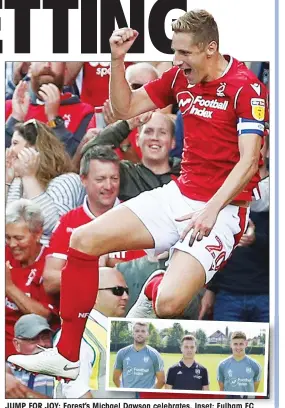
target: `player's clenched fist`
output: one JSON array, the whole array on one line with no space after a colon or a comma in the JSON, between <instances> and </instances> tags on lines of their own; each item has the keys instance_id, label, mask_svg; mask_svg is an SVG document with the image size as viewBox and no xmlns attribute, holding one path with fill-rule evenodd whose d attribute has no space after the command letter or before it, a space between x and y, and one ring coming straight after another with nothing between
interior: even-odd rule
<instances>
[{"instance_id":1,"label":"player's clenched fist","mask_svg":"<svg viewBox=\"0 0 285 408\"><path fill-rule=\"evenodd\" d=\"M110 38L110 44L112 59L117 59L124 58L125 55L128 51L134 42L138 35L137 31L130 28L121 28L117 30L114 30Z\"/></svg>"}]
</instances>

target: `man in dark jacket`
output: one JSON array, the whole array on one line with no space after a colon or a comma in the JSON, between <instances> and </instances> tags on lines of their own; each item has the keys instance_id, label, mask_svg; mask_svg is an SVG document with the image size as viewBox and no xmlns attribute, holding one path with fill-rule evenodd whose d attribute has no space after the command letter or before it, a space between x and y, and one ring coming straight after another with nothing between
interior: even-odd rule
<instances>
[{"instance_id":1,"label":"man in dark jacket","mask_svg":"<svg viewBox=\"0 0 285 408\"><path fill-rule=\"evenodd\" d=\"M172 159L169 158L169 152L175 146L174 129L174 121L166 114L157 111L151 114L142 115L127 121L120 121L104 129L93 139L84 146L82 153L85 154L90 147L97 145L111 145L115 148L119 147L123 140L127 138L132 129L141 124L137 142L141 149L142 153L142 162L137 164L124 160L120 161L120 174L121 180L119 198L124 201L134 197L145 191L151 190L157 187L161 187L169 182L179 176L180 168L180 159L176 158Z\"/></svg>"}]
</instances>

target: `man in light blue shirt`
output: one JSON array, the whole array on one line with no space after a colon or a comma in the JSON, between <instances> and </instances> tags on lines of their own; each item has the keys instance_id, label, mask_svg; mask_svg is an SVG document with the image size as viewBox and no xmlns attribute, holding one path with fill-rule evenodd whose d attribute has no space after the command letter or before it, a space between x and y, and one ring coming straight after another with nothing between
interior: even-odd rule
<instances>
[{"instance_id":1,"label":"man in light blue shirt","mask_svg":"<svg viewBox=\"0 0 285 408\"><path fill-rule=\"evenodd\" d=\"M233 332L231 339L231 346L233 354L229 357L221 362L218 367L217 380L218 380L221 391L240 392L242 393L247 392L257 392L261 376L261 367L258 362L246 355L245 350L248 343L246 339L246 335L242 332Z\"/></svg>"},{"instance_id":2,"label":"man in light blue shirt","mask_svg":"<svg viewBox=\"0 0 285 408\"><path fill-rule=\"evenodd\" d=\"M162 388L165 382L164 364L159 352L146 344L149 335L147 323L136 322L133 327L133 332L134 342L132 345L125 347L118 351L114 365L113 380L117 387L125 388L148 389L156 388L158 389Z\"/></svg>"}]
</instances>

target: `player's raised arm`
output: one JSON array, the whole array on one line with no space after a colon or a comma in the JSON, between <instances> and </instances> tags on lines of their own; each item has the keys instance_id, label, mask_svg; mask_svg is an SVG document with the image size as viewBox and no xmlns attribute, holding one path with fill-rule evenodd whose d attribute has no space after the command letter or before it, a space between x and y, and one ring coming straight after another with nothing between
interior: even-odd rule
<instances>
[{"instance_id":1,"label":"player's raised arm","mask_svg":"<svg viewBox=\"0 0 285 408\"><path fill-rule=\"evenodd\" d=\"M149 97L147 93L143 87L135 91L131 90L129 85L125 78L124 57L138 36L138 32L130 28L120 28L122 29L115 30L110 38L111 58L110 92L110 99L113 111L117 119L128 119L142 113L155 109L156 107Z\"/></svg>"}]
</instances>

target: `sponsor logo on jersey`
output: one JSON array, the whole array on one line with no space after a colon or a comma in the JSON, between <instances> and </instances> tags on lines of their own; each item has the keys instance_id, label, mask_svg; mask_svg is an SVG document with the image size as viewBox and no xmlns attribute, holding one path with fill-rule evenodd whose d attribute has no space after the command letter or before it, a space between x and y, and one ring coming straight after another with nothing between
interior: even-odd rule
<instances>
[{"instance_id":1,"label":"sponsor logo on jersey","mask_svg":"<svg viewBox=\"0 0 285 408\"><path fill-rule=\"evenodd\" d=\"M190 91L182 91L177 94L178 106L182 114L183 115L189 111L189 113L206 118L211 118L215 110L226 110L228 106L228 101L221 102L216 99L205 99L200 95L194 97Z\"/></svg>"},{"instance_id":2,"label":"sponsor logo on jersey","mask_svg":"<svg viewBox=\"0 0 285 408\"><path fill-rule=\"evenodd\" d=\"M127 377L128 375L132 375L133 373L133 368L128 368L126 372Z\"/></svg>"},{"instance_id":3,"label":"sponsor logo on jersey","mask_svg":"<svg viewBox=\"0 0 285 408\"><path fill-rule=\"evenodd\" d=\"M259 121L263 121L265 117L265 100L260 98L252 98L251 100L252 114L253 118Z\"/></svg>"},{"instance_id":4,"label":"sponsor logo on jersey","mask_svg":"<svg viewBox=\"0 0 285 408\"><path fill-rule=\"evenodd\" d=\"M233 378L230 382L230 383L233 387L237 386L238 381L237 381L236 377L234 380Z\"/></svg>"},{"instance_id":5,"label":"sponsor logo on jersey","mask_svg":"<svg viewBox=\"0 0 285 408\"><path fill-rule=\"evenodd\" d=\"M72 233L75 229L76 228L67 227L66 230L67 233Z\"/></svg>"},{"instance_id":6,"label":"sponsor logo on jersey","mask_svg":"<svg viewBox=\"0 0 285 408\"><path fill-rule=\"evenodd\" d=\"M83 313L79 312L78 314L78 318L87 318L89 316L89 312L85 312Z\"/></svg>"},{"instance_id":7,"label":"sponsor logo on jersey","mask_svg":"<svg viewBox=\"0 0 285 408\"><path fill-rule=\"evenodd\" d=\"M220 85L217 90L217 96L219 97L223 97L225 96L224 92L226 85L226 83L220 83Z\"/></svg>"},{"instance_id":8,"label":"sponsor logo on jersey","mask_svg":"<svg viewBox=\"0 0 285 408\"><path fill-rule=\"evenodd\" d=\"M110 62L89 62L89 65L95 68L96 68L96 75L103 77L106 75L110 75Z\"/></svg>"},{"instance_id":9,"label":"sponsor logo on jersey","mask_svg":"<svg viewBox=\"0 0 285 408\"><path fill-rule=\"evenodd\" d=\"M180 371L176 374L179 375L184 374L182 373L184 372Z\"/></svg>"}]
</instances>

